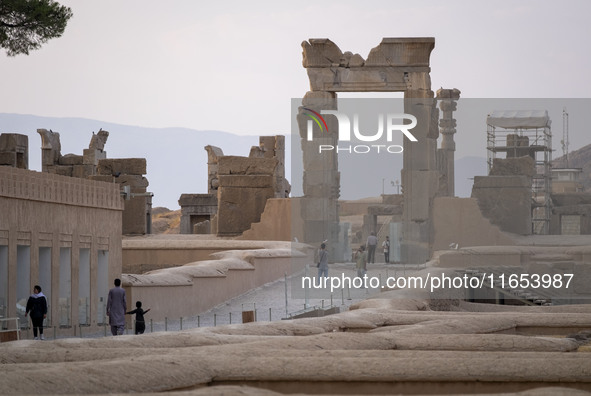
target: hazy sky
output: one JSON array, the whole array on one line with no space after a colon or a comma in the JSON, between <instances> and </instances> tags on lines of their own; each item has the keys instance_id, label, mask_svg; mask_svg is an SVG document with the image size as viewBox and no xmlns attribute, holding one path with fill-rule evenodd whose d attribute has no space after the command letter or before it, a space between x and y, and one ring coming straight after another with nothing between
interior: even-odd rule
<instances>
[{"instance_id":1,"label":"hazy sky","mask_svg":"<svg viewBox=\"0 0 591 396\"><path fill-rule=\"evenodd\" d=\"M383 37L435 37L436 43L431 56L431 79L434 92L440 87L461 89L462 98L589 98L591 89L591 25L588 20L591 10L590 1L507 0L361 1L307 1L289 2L271 1L123 0L59 0L71 8L74 15L61 38L52 40L28 56L8 57L0 52L0 69L3 78L0 88L0 112L56 117L81 117L114 123L147 127L183 127L200 130L220 130L242 135L289 134L291 125L291 98L302 97L310 87L303 67L301 42L310 38L329 38L343 50L358 53L365 58ZM481 131L465 130L458 124L456 159L468 155L486 156L483 117ZM571 115L571 150L591 142L586 123L573 111ZM0 132L30 133L30 153L37 156L40 140L34 131L5 131L0 124ZM556 103L556 110L552 115L555 136L561 134L561 103ZM152 165L166 160L158 157L158 140L154 138L154 151L143 153ZM189 136L185 144L193 144L199 153L208 142L191 141ZM587 101L580 106L591 117ZM72 152L82 153L82 146Z\"/></svg>"},{"instance_id":2,"label":"hazy sky","mask_svg":"<svg viewBox=\"0 0 591 396\"><path fill-rule=\"evenodd\" d=\"M290 2L264 1L124 0L59 0L72 9L74 15L62 37L48 42L41 50L12 58L0 55L0 69L3 75L0 98L0 112L65 117L83 117L124 124L154 127L183 127L254 135L289 132L290 98L302 96L308 89L307 75L301 64L301 42L309 38L328 37L343 50L358 53L364 57L385 37L432 36L437 40L431 59L433 89L459 87L463 97L590 97L591 54L589 50L591 2L577 1L452 1L306 1Z\"/></svg>"}]
</instances>

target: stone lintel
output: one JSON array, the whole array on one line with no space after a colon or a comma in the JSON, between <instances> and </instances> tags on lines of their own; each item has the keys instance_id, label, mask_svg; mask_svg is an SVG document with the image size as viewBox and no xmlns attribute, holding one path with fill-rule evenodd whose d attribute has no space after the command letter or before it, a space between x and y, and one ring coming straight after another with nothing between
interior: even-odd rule
<instances>
[{"instance_id":1,"label":"stone lintel","mask_svg":"<svg viewBox=\"0 0 591 396\"><path fill-rule=\"evenodd\" d=\"M346 92L400 92L408 90L411 86L409 76L412 74L427 74L431 71L429 67L371 67L366 66L354 68L339 67L325 68L308 68L307 71L310 82L311 91Z\"/></svg>"},{"instance_id":2,"label":"stone lintel","mask_svg":"<svg viewBox=\"0 0 591 396\"><path fill-rule=\"evenodd\" d=\"M382 42L376 47L371 50L364 65L367 66L429 66L430 54L435 45L435 39L432 37L424 37L420 38L383 38Z\"/></svg>"},{"instance_id":3,"label":"stone lintel","mask_svg":"<svg viewBox=\"0 0 591 396\"><path fill-rule=\"evenodd\" d=\"M236 156L225 156L218 159L218 175L273 175L278 162L276 158L252 158Z\"/></svg>"},{"instance_id":4,"label":"stone lintel","mask_svg":"<svg viewBox=\"0 0 591 396\"><path fill-rule=\"evenodd\" d=\"M338 46L328 39L311 39L302 43L303 53L303 68L309 68L360 67L377 66L381 67L386 66L390 67L395 66L429 66L429 62L430 54L434 47L436 40L432 37L421 37L417 38L383 38L381 43L370 51L366 61L358 54L353 54L349 52L343 53Z\"/></svg>"},{"instance_id":5,"label":"stone lintel","mask_svg":"<svg viewBox=\"0 0 591 396\"><path fill-rule=\"evenodd\" d=\"M217 194L182 194L178 202L180 207L187 206L217 206Z\"/></svg>"},{"instance_id":6,"label":"stone lintel","mask_svg":"<svg viewBox=\"0 0 591 396\"><path fill-rule=\"evenodd\" d=\"M119 158L117 159L100 159L98 163L98 174L104 175L115 174L120 174L143 175L147 173L147 163L145 158Z\"/></svg>"}]
</instances>

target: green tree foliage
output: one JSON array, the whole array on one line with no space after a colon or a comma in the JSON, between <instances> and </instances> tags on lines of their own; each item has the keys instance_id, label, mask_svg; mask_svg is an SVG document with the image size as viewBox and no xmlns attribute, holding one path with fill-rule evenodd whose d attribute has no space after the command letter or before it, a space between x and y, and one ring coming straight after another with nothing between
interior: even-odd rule
<instances>
[{"instance_id":1,"label":"green tree foliage","mask_svg":"<svg viewBox=\"0 0 591 396\"><path fill-rule=\"evenodd\" d=\"M60 37L63 33L68 21L73 15L71 9L52 0L0 0L0 46L6 50L8 56L14 56L20 54L28 55L30 50L35 50L50 39Z\"/></svg>"}]
</instances>

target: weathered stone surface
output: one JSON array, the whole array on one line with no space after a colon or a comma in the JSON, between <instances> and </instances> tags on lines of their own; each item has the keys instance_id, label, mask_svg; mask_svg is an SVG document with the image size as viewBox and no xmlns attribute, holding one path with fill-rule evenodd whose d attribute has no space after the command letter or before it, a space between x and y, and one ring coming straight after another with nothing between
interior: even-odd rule
<instances>
[{"instance_id":1,"label":"weathered stone surface","mask_svg":"<svg viewBox=\"0 0 591 396\"><path fill-rule=\"evenodd\" d=\"M383 38L381 44L371 50L365 63L365 67L372 66L384 67L401 66L429 66L430 55L435 45L435 39L432 37L426 37L422 38Z\"/></svg>"},{"instance_id":2,"label":"weathered stone surface","mask_svg":"<svg viewBox=\"0 0 591 396\"><path fill-rule=\"evenodd\" d=\"M197 206L208 205L217 206L217 195L207 194L182 194L178 202L181 207L186 206Z\"/></svg>"},{"instance_id":3,"label":"weathered stone surface","mask_svg":"<svg viewBox=\"0 0 591 396\"><path fill-rule=\"evenodd\" d=\"M0 152L0 165L7 166L11 166L16 167L17 163L17 157L15 152Z\"/></svg>"},{"instance_id":4,"label":"weathered stone surface","mask_svg":"<svg viewBox=\"0 0 591 396\"><path fill-rule=\"evenodd\" d=\"M72 177L73 167L71 166L66 166L54 165L56 166L51 166L47 168L46 172L59 175Z\"/></svg>"},{"instance_id":5,"label":"weathered stone surface","mask_svg":"<svg viewBox=\"0 0 591 396\"><path fill-rule=\"evenodd\" d=\"M12 133L2 133L0 136L0 151L6 151L19 152L28 151L28 136L20 134Z\"/></svg>"},{"instance_id":6,"label":"weathered stone surface","mask_svg":"<svg viewBox=\"0 0 591 396\"><path fill-rule=\"evenodd\" d=\"M251 158L235 156L225 156L218 159L219 166L218 171L218 175L273 175L278 161L274 158Z\"/></svg>"},{"instance_id":7,"label":"weathered stone surface","mask_svg":"<svg viewBox=\"0 0 591 396\"><path fill-rule=\"evenodd\" d=\"M44 129L37 129L37 133L39 133L41 137L42 141L42 165L52 165L57 163L59 158L61 155L61 148L60 137L59 133Z\"/></svg>"},{"instance_id":8,"label":"weathered stone surface","mask_svg":"<svg viewBox=\"0 0 591 396\"><path fill-rule=\"evenodd\" d=\"M99 160L97 173L103 175L129 174L130 175L143 175L147 173L147 164L145 158L120 158L118 159L103 159Z\"/></svg>"},{"instance_id":9,"label":"weathered stone surface","mask_svg":"<svg viewBox=\"0 0 591 396\"><path fill-rule=\"evenodd\" d=\"M274 197L274 191L273 187L261 188L231 187L222 187L218 192L217 235L235 235L240 234L250 228L251 223L258 222L264 210L267 199Z\"/></svg>"},{"instance_id":10,"label":"weathered stone surface","mask_svg":"<svg viewBox=\"0 0 591 396\"><path fill-rule=\"evenodd\" d=\"M222 175L219 177L220 183L220 187L234 187L257 188L262 188L273 187L273 183L274 179L272 175Z\"/></svg>"},{"instance_id":11,"label":"weathered stone surface","mask_svg":"<svg viewBox=\"0 0 591 396\"><path fill-rule=\"evenodd\" d=\"M92 165L73 165L72 168L72 177L81 178L85 179L93 175L95 171L95 167Z\"/></svg>"},{"instance_id":12,"label":"weathered stone surface","mask_svg":"<svg viewBox=\"0 0 591 396\"><path fill-rule=\"evenodd\" d=\"M474 184L472 192L472 197L478 199L478 205L484 216L491 221L491 223L499 226L501 230L523 235L528 235L532 233L531 216L531 179L525 176L476 176L474 180Z\"/></svg>"},{"instance_id":13,"label":"weathered stone surface","mask_svg":"<svg viewBox=\"0 0 591 396\"><path fill-rule=\"evenodd\" d=\"M88 177L89 179L97 181L109 182L110 183L114 182L114 177L111 175L93 175Z\"/></svg>"},{"instance_id":14,"label":"weathered stone surface","mask_svg":"<svg viewBox=\"0 0 591 396\"><path fill-rule=\"evenodd\" d=\"M210 234L211 232L211 222L208 220L194 224L193 229L193 234Z\"/></svg>"},{"instance_id":15,"label":"weathered stone surface","mask_svg":"<svg viewBox=\"0 0 591 396\"><path fill-rule=\"evenodd\" d=\"M121 174L115 178L117 183L124 185L129 185L133 187L143 188L145 192L145 190L149 185L148 179L140 175L126 174Z\"/></svg>"},{"instance_id":16,"label":"weathered stone surface","mask_svg":"<svg viewBox=\"0 0 591 396\"><path fill-rule=\"evenodd\" d=\"M93 149L84 149L83 152L83 163L92 165L97 166L99 160L108 158L107 157L107 153L105 151Z\"/></svg>"},{"instance_id":17,"label":"weathered stone surface","mask_svg":"<svg viewBox=\"0 0 591 396\"><path fill-rule=\"evenodd\" d=\"M96 134L93 133L91 140L89 144L89 149L92 149L102 151L104 150L104 146L106 143L110 132L100 129L98 133Z\"/></svg>"},{"instance_id":18,"label":"weathered stone surface","mask_svg":"<svg viewBox=\"0 0 591 396\"><path fill-rule=\"evenodd\" d=\"M493 165L489 173L490 176L520 176L520 175L532 177L536 174L535 166L535 162L533 158L529 156L521 156L523 157L505 158L493 158Z\"/></svg>"},{"instance_id":19,"label":"weathered stone surface","mask_svg":"<svg viewBox=\"0 0 591 396\"><path fill-rule=\"evenodd\" d=\"M303 59L302 63L304 68L317 67L327 67L338 66L340 65L343 54L337 45L330 40L325 38L323 39L320 38L316 39L309 39L309 42L306 41L302 42L303 54Z\"/></svg>"},{"instance_id":20,"label":"weathered stone surface","mask_svg":"<svg viewBox=\"0 0 591 396\"><path fill-rule=\"evenodd\" d=\"M63 156L61 156L58 160L58 164L61 165L82 165L83 163L83 157L79 155L71 154L67 154Z\"/></svg>"}]
</instances>

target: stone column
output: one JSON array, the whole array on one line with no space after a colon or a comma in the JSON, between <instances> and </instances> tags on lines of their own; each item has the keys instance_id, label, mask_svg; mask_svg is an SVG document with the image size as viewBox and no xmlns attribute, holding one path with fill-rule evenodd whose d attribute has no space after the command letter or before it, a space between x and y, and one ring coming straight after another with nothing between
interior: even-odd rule
<instances>
[{"instance_id":1,"label":"stone column","mask_svg":"<svg viewBox=\"0 0 591 396\"><path fill-rule=\"evenodd\" d=\"M332 92L310 91L304 97L297 117L303 154L303 190L304 196L301 203L301 215L304 225L304 241L318 246L324 239L329 241L327 247L330 259L334 261L337 249L339 229L338 200L340 193L340 176L336 150L318 153L318 146L324 144L336 146L338 139L338 130L335 117L326 117L328 131L321 131L315 123L311 123L311 118L306 116L307 108L319 113L323 110L337 110L336 94ZM313 141L308 141L308 130L310 124L313 132Z\"/></svg>"},{"instance_id":2,"label":"stone column","mask_svg":"<svg viewBox=\"0 0 591 396\"><path fill-rule=\"evenodd\" d=\"M437 98L439 102L439 107L443 113L442 117L439 121L439 130L443 137L441 142L442 164L442 170L447 181L447 190L444 192L446 196L455 197L455 178L454 174L455 170L454 165L455 155L454 157L455 148L455 144L453 135L456 133L456 121L453 117L453 113L457 108L457 103L461 92L455 88L453 89L439 89L437 92Z\"/></svg>"},{"instance_id":3,"label":"stone column","mask_svg":"<svg viewBox=\"0 0 591 396\"><path fill-rule=\"evenodd\" d=\"M402 179L404 201L403 210L403 239L401 245L401 258L403 262L422 264L429 260L432 239L431 224L431 209L433 201L439 190L439 180L440 174L437 169L436 152L436 141L438 134L436 123L431 121L438 116L431 85L429 71L405 72L405 79L408 87L405 93L405 113L414 115L417 120L417 126L411 131L418 141L414 142L405 139L404 143Z\"/></svg>"}]
</instances>

